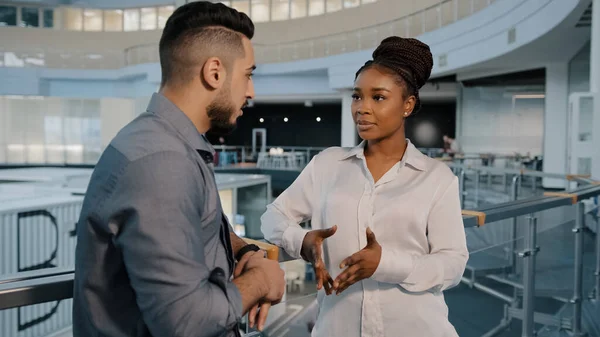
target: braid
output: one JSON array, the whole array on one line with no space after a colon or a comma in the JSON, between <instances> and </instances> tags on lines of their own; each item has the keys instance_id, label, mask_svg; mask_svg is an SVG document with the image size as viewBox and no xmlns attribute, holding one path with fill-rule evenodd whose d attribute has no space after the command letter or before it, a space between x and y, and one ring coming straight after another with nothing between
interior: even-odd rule
<instances>
[{"instance_id":1,"label":"braid","mask_svg":"<svg viewBox=\"0 0 600 337\"><path fill-rule=\"evenodd\" d=\"M418 112L421 107L421 103L418 90L426 83L430 76L433 65L433 60L429 46L416 39L392 36L383 40L373 53L373 60L367 61L357 72L355 78L364 70L373 66L381 66L392 72L399 77L401 84L405 85L408 95L414 95L416 99L414 113Z\"/></svg>"}]
</instances>

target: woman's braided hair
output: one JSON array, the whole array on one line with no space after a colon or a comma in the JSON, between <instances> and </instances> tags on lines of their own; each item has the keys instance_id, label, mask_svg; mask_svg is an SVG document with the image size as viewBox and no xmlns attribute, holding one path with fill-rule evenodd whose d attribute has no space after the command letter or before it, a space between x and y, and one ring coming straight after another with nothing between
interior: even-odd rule
<instances>
[{"instance_id":1,"label":"woman's braided hair","mask_svg":"<svg viewBox=\"0 0 600 337\"><path fill-rule=\"evenodd\" d=\"M381 66L392 72L399 77L401 84L405 85L408 95L415 95L416 101L413 113L418 112L421 107L421 103L418 90L426 83L430 76L433 65L433 58L429 46L418 40L413 38L403 38L396 36L392 36L383 40L373 53L373 60L368 61L356 72L355 80L363 70L373 66Z\"/></svg>"}]
</instances>

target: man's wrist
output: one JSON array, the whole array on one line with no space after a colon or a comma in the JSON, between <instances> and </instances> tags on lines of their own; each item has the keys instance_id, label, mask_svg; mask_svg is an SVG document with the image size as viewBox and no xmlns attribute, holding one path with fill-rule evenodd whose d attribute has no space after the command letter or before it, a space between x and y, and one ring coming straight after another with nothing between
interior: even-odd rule
<instances>
[{"instance_id":1,"label":"man's wrist","mask_svg":"<svg viewBox=\"0 0 600 337\"><path fill-rule=\"evenodd\" d=\"M252 251L257 252L255 251L260 251L260 247L254 244L247 244L239 249L235 257L237 261L240 261L245 254Z\"/></svg>"}]
</instances>

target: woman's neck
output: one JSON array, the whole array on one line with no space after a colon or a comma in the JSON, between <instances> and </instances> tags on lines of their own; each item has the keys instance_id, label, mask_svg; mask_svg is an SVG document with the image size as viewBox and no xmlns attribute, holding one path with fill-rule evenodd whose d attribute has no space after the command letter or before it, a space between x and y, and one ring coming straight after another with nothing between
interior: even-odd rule
<instances>
[{"instance_id":1,"label":"woman's neck","mask_svg":"<svg viewBox=\"0 0 600 337\"><path fill-rule=\"evenodd\" d=\"M403 157L407 147L407 143L404 132L398 132L390 137L378 140L372 140L368 141L364 152L366 157L371 157L384 160L394 160L400 161Z\"/></svg>"}]
</instances>

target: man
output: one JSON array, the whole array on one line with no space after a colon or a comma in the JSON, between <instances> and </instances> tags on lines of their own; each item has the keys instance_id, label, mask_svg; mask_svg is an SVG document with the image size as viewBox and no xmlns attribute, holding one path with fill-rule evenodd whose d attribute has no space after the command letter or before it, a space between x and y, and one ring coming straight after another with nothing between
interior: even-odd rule
<instances>
[{"instance_id":1,"label":"man","mask_svg":"<svg viewBox=\"0 0 600 337\"><path fill-rule=\"evenodd\" d=\"M237 325L242 316L252 308L254 320L258 305L264 305L258 318L260 328L270 303L281 301L285 285L283 273L277 262L268 260L231 233L220 203L212 165L214 151L203 135L210 129L232 130L247 101L255 95L251 78L254 67L254 53L250 42L255 27L247 16L223 5L206 2L193 2L177 9L167 21L159 45L162 80L160 92L153 95L147 111L121 130L104 152L96 166L88 188L77 227L78 242L76 252L73 319L73 332L76 337L107 336L239 336ZM240 261L235 267L234 256Z\"/></svg>"}]
</instances>

